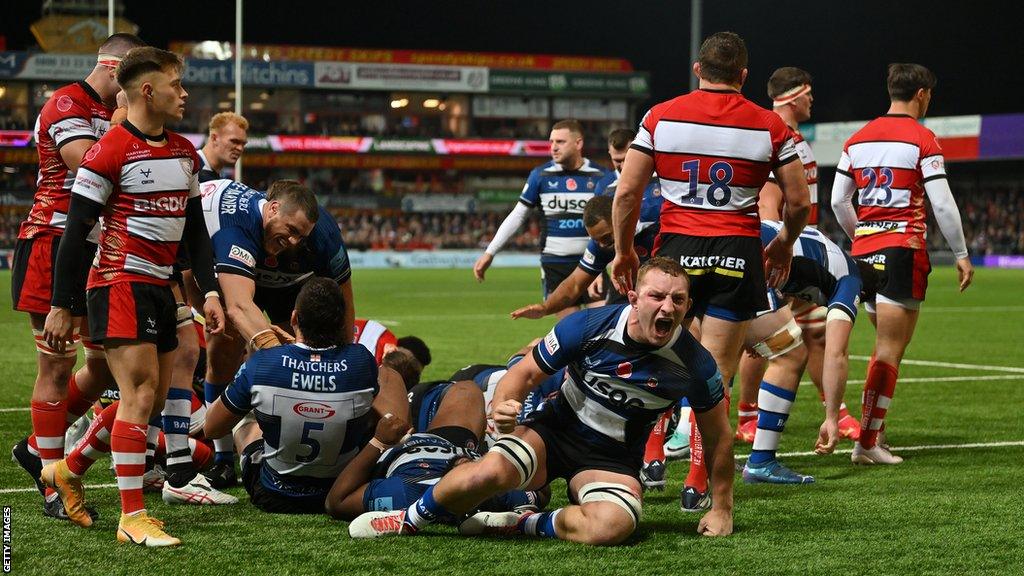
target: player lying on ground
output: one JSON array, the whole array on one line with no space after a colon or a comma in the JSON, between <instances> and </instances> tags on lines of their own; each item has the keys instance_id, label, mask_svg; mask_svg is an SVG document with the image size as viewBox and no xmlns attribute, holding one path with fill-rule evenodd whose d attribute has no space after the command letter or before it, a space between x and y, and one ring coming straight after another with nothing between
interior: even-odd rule
<instances>
[{"instance_id":1,"label":"player lying on ground","mask_svg":"<svg viewBox=\"0 0 1024 576\"><path fill-rule=\"evenodd\" d=\"M477 448L484 432L483 395L472 381L451 382L440 405L423 430L407 436L412 430L404 420L388 415L378 423L374 438L341 472L330 491L326 504L328 514L339 519L350 520L367 511L388 511L405 509L422 496L426 490L452 469L480 458ZM482 503L477 509L496 512L538 510L544 506L550 495L513 490L495 496ZM457 524L461 517L438 518L440 522Z\"/></svg>"},{"instance_id":2,"label":"player lying on ground","mask_svg":"<svg viewBox=\"0 0 1024 576\"><path fill-rule=\"evenodd\" d=\"M681 326L689 304L687 274L676 261L654 257L640 269L635 290L629 293L629 304L587 309L563 319L529 355L509 370L496 389L493 415L498 431L503 434L483 459L455 468L405 511L365 513L350 524L350 535L361 538L393 534L413 534L443 516L466 514L488 498L512 489L537 490L559 477L568 481L571 505L552 512L534 514L492 513L471 517L461 531L468 533L498 531L560 538L588 544L607 545L621 543L635 531L641 515L641 488L638 476L645 441L659 415L684 396L688 396L706 437L713 474L714 508L699 521L699 533L724 536L732 532L732 436L725 407L721 377L710 354ZM564 366L568 375L559 398L521 425L517 423L524 398L538 383Z\"/></svg>"},{"instance_id":3,"label":"player lying on ground","mask_svg":"<svg viewBox=\"0 0 1024 576\"><path fill-rule=\"evenodd\" d=\"M374 359L364 346L346 342L343 321L345 304L341 290L333 279L313 278L299 290L291 320L297 341L253 352L223 395L209 409L204 430L207 437L219 437L232 432L240 452L243 483L252 503L263 511L275 513L323 513L326 494L342 469L361 450L378 419L388 412L406 420L408 411L404 388L397 374L386 367L379 370Z\"/></svg>"}]
</instances>

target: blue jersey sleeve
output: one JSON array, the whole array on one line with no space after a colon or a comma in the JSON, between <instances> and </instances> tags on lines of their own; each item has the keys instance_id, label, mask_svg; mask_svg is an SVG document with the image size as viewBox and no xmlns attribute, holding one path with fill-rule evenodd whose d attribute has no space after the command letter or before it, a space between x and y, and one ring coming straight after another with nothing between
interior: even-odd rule
<instances>
[{"instance_id":1,"label":"blue jersey sleeve","mask_svg":"<svg viewBox=\"0 0 1024 576\"><path fill-rule=\"evenodd\" d=\"M537 207L540 203L540 183L541 181L539 169L534 169L530 174L520 196L519 201L530 207Z\"/></svg>"},{"instance_id":2,"label":"blue jersey sleeve","mask_svg":"<svg viewBox=\"0 0 1024 576\"><path fill-rule=\"evenodd\" d=\"M828 306L829 309L838 309L849 315L852 321L856 320L859 303L860 294L862 289L862 282L856 265L848 255L850 273L838 279L836 285L835 289L829 299Z\"/></svg>"},{"instance_id":3,"label":"blue jersey sleeve","mask_svg":"<svg viewBox=\"0 0 1024 576\"><path fill-rule=\"evenodd\" d=\"M238 370L233 381L224 392L221 397L226 408L233 413L241 415L247 414L252 408L252 375L256 364L263 355L258 350Z\"/></svg>"},{"instance_id":4,"label":"blue jersey sleeve","mask_svg":"<svg viewBox=\"0 0 1024 576\"><path fill-rule=\"evenodd\" d=\"M724 389L721 375L713 357L688 331L684 330L681 334L679 340L673 348L690 371L690 381L687 386L688 391L686 397L692 409L699 413L709 411L725 398Z\"/></svg>"},{"instance_id":5,"label":"blue jersey sleeve","mask_svg":"<svg viewBox=\"0 0 1024 576\"><path fill-rule=\"evenodd\" d=\"M553 374L573 361L580 350L583 343L586 339L586 329L589 310L582 310L568 316L557 323L544 339L534 347L533 356L539 367L547 374Z\"/></svg>"},{"instance_id":6,"label":"blue jersey sleeve","mask_svg":"<svg viewBox=\"0 0 1024 576\"><path fill-rule=\"evenodd\" d=\"M349 257L343 242L340 230L331 214L321 207L319 217L311 239L311 246L317 257L317 276L331 278L340 284L349 280L351 276L351 267Z\"/></svg>"},{"instance_id":7,"label":"blue jersey sleeve","mask_svg":"<svg viewBox=\"0 0 1024 576\"><path fill-rule=\"evenodd\" d=\"M614 252L603 249L595 240L590 239L588 244L578 263L578 267L582 269L593 276L600 275L608 265L614 258Z\"/></svg>"},{"instance_id":8,"label":"blue jersey sleeve","mask_svg":"<svg viewBox=\"0 0 1024 576\"><path fill-rule=\"evenodd\" d=\"M606 172L602 178L598 182L595 187L594 194L597 195L603 195L607 193L611 195L614 194L615 187L609 189L609 186L617 182L619 175L613 168L613 170Z\"/></svg>"},{"instance_id":9,"label":"blue jersey sleeve","mask_svg":"<svg viewBox=\"0 0 1024 576\"><path fill-rule=\"evenodd\" d=\"M228 226L215 233L212 239L215 261L215 268L218 273L238 274L255 279L255 268L260 252L260 243L242 228L235 226Z\"/></svg>"}]
</instances>

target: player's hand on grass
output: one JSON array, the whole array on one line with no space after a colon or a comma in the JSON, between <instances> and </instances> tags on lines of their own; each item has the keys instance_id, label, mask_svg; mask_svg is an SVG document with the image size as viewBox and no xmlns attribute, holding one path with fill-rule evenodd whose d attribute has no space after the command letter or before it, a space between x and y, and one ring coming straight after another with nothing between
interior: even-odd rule
<instances>
[{"instance_id":1,"label":"player's hand on grass","mask_svg":"<svg viewBox=\"0 0 1024 576\"><path fill-rule=\"evenodd\" d=\"M378 441L388 446L393 446L399 443L403 438L407 434L411 431L410 425L400 418L390 414L387 414L378 421L375 431L374 436Z\"/></svg>"},{"instance_id":2,"label":"player's hand on grass","mask_svg":"<svg viewBox=\"0 0 1024 576\"><path fill-rule=\"evenodd\" d=\"M820 427L819 432L819 436L814 449L815 453L820 455L831 454L834 450L838 442L839 434L838 423L837 419L826 418Z\"/></svg>"},{"instance_id":3,"label":"player's hand on grass","mask_svg":"<svg viewBox=\"0 0 1024 576\"><path fill-rule=\"evenodd\" d=\"M205 322L205 331L210 334L220 334L224 332L225 324L225 314L218 297L209 297L204 301L203 311Z\"/></svg>"},{"instance_id":4,"label":"player's hand on grass","mask_svg":"<svg viewBox=\"0 0 1024 576\"><path fill-rule=\"evenodd\" d=\"M609 273L614 287L618 292L624 295L633 288L639 265L639 258L634 249L627 254L621 254L617 252L612 262Z\"/></svg>"},{"instance_id":5,"label":"player's hand on grass","mask_svg":"<svg viewBox=\"0 0 1024 576\"><path fill-rule=\"evenodd\" d=\"M511 313L511 318L514 319L522 318L535 319L540 319L547 315L543 304L533 304L517 309Z\"/></svg>"},{"instance_id":6,"label":"player's hand on grass","mask_svg":"<svg viewBox=\"0 0 1024 576\"><path fill-rule=\"evenodd\" d=\"M507 434L512 432L517 425L518 416L522 409L522 404L512 399L508 399L494 406L492 413L492 419L498 432L502 434Z\"/></svg>"},{"instance_id":7,"label":"player's hand on grass","mask_svg":"<svg viewBox=\"0 0 1024 576\"><path fill-rule=\"evenodd\" d=\"M699 534L712 537L723 536L727 536L731 534L733 530L733 522L732 513L727 511L717 509L713 508L700 519L697 530Z\"/></svg>"},{"instance_id":8,"label":"player's hand on grass","mask_svg":"<svg viewBox=\"0 0 1024 576\"><path fill-rule=\"evenodd\" d=\"M52 307L46 318L43 333L43 340L49 348L59 353L63 353L72 337L73 327L74 322L69 309L56 307Z\"/></svg>"},{"instance_id":9,"label":"player's hand on grass","mask_svg":"<svg viewBox=\"0 0 1024 576\"><path fill-rule=\"evenodd\" d=\"M485 278L485 274L487 270L491 265L493 261L493 255L485 252L476 261L473 268L474 275L478 282L483 282Z\"/></svg>"},{"instance_id":10,"label":"player's hand on grass","mask_svg":"<svg viewBox=\"0 0 1024 576\"><path fill-rule=\"evenodd\" d=\"M972 283L974 272L973 265L968 257L957 259L956 266L958 273L959 287L959 291L962 292Z\"/></svg>"},{"instance_id":11,"label":"player's hand on grass","mask_svg":"<svg viewBox=\"0 0 1024 576\"><path fill-rule=\"evenodd\" d=\"M771 241L764 251L765 259L764 263L765 275L768 287L773 288L781 288L785 283L788 278L793 255L792 245L780 239L782 237L778 236Z\"/></svg>"}]
</instances>

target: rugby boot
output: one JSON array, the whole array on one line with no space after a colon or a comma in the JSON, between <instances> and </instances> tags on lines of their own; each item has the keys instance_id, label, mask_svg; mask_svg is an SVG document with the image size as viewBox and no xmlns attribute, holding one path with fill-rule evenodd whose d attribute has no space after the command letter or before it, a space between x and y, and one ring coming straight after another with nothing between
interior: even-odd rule
<instances>
[{"instance_id":1,"label":"rugby boot","mask_svg":"<svg viewBox=\"0 0 1024 576\"><path fill-rule=\"evenodd\" d=\"M697 488L690 486L685 486L680 495L681 501L681 510L684 512L692 512L696 513L703 512L710 509L712 504L709 492L700 492Z\"/></svg>"},{"instance_id":2,"label":"rugby boot","mask_svg":"<svg viewBox=\"0 0 1024 576\"><path fill-rule=\"evenodd\" d=\"M846 438L854 441L858 441L860 437L860 424L858 420L849 415L839 419L838 424L839 434L841 438Z\"/></svg>"},{"instance_id":3,"label":"rugby boot","mask_svg":"<svg viewBox=\"0 0 1024 576\"><path fill-rule=\"evenodd\" d=\"M478 512L464 520L459 526L458 530L461 535L479 535L483 534L494 535L515 535L521 533L519 527L523 521L535 512L522 513L514 512Z\"/></svg>"},{"instance_id":4,"label":"rugby boot","mask_svg":"<svg viewBox=\"0 0 1024 576\"><path fill-rule=\"evenodd\" d=\"M223 505L238 504L238 499L234 496L225 493L211 487L206 477L197 473L194 478L180 487L175 487L169 482L164 482L162 489L162 498L165 503L172 504L217 505Z\"/></svg>"},{"instance_id":5,"label":"rugby boot","mask_svg":"<svg viewBox=\"0 0 1024 576\"><path fill-rule=\"evenodd\" d=\"M148 516L146 510L142 510L134 514L122 514L117 528L117 539L121 542L129 543L149 547L163 547L180 545L181 541L163 531L164 523L158 519Z\"/></svg>"},{"instance_id":6,"label":"rugby boot","mask_svg":"<svg viewBox=\"0 0 1024 576\"><path fill-rule=\"evenodd\" d=\"M864 448L858 441L854 446L851 456L851 461L856 464L869 465L879 464L888 465L895 465L903 462L902 458L893 454L888 450L879 444L871 448Z\"/></svg>"},{"instance_id":7,"label":"rugby boot","mask_svg":"<svg viewBox=\"0 0 1024 576\"><path fill-rule=\"evenodd\" d=\"M68 519L79 526L88 527L94 523L85 506L84 487L80 478L72 474L63 459L55 463L43 467L40 478L44 484L57 492L66 512Z\"/></svg>"},{"instance_id":8,"label":"rugby boot","mask_svg":"<svg viewBox=\"0 0 1024 576\"><path fill-rule=\"evenodd\" d=\"M682 433L676 429L665 444L664 449L667 461L687 459L690 457L689 438L688 434Z\"/></svg>"},{"instance_id":9,"label":"rugby boot","mask_svg":"<svg viewBox=\"0 0 1024 576\"><path fill-rule=\"evenodd\" d=\"M738 426L735 436L736 440L749 444L753 444L757 428L757 419L752 419Z\"/></svg>"},{"instance_id":10,"label":"rugby boot","mask_svg":"<svg viewBox=\"0 0 1024 576\"><path fill-rule=\"evenodd\" d=\"M665 475L666 469L664 461L658 460L653 460L644 464L640 472L640 479L644 490L651 490L662 491L665 489L666 481Z\"/></svg>"},{"instance_id":11,"label":"rugby boot","mask_svg":"<svg viewBox=\"0 0 1024 576\"><path fill-rule=\"evenodd\" d=\"M758 465L753 465L748 461L744 467L742 476L745 483L752 484L762 483L783 484L807 484L814 483L815 479L811 476L796 473L780 463L778 460L774 459Z\"/></svg>"},{"instance_id":12,"label":"rugby boot","mask_svg":"<svg viewBox=\"0 0 1024 576\"><path fill-rule=\"evenodd\" d=\"M406 510L388 512L378 511L364 513L354 519L349 525L349 534L351 538L359 539L374 538L391 535L403 535L414 534L417 530L404 522Z\"/></svg>"},{"instance_id":13,"label":"rugby boot","mask_svg":"<svg viewBox=\"0 0 1024 576\"><path fill-rule=\"evenodd\" d=\"M165 483L166 474L162 467L158 464L155 464L152 468L146 471L143 476L143 493L160 493Z\"/></svg>"},{"instance_id":14,"label":"rugby boot","mask_svg":"<svg viewBox=\"0 0 1024 576\"><path fill-rule=\"evenodd\" d=\"M209 481L211 487L221 490L233 487L237 485L238 481L233 462L221 462L215 464L203 474Z\"/></svg>"},{"instance_id":15,"label":"rugby boot","mask_svg":"<svg viewBox=\"0 0 1024 576\"><path fill-rule=\"evenodd\" d=\"M40 458L29 451L27 436L13 446L11 450L12 460L21 466L25 471L33 480L37 489L40 493L45 498L46 487L40 479L40 475L43 467Z\"/></svg>"},{"instance_id":16,"label":"rugby boot","mask_svg":"<svg viewBox=\"0 0 1024 576\"><path fill-rule=\"evenodd\" d=\"M44 499L43 506L43 515L52 518L65 521L71 521L58 494L54 493L49 497ZM99 513L92 507L86 505L85 509L94 523L99 519Z\"/></svg>"}]
</instances>

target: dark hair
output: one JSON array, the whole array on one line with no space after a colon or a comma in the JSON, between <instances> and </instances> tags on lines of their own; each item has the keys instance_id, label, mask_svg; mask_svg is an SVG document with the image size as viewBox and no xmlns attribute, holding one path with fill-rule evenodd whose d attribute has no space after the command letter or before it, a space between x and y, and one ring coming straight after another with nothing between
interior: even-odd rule
<instances>
[{"instance_id":1,"label":"dark hair","mask_svg":"<svg viewBox=\"0 0 1024 576\"><path fill-rule=\"evenodd\" d=\"M620 128L611 131L608 135L607 142L610 147L616 150L622 150L628 148L628 147L636 137L636 131L625 128Z\"/></svg>"},{"instance_id":2,"label":"dark hair","mask_svg":"<svg viewBox=\"0 0 1024 576\"><path fill-rule=\"evenodd\" d=\"M808 72L796 67L783 67L774 71L768 80L767 89L768 96L773 99L777 98L782 94L792 89L806 84L808 85L812 84L812 77Z\"/></svg>"},{"instance_id":3,"label":"dark hair","mask_svg":"<svg viewBox=\"0 0 1024 576\"><path fill-rule=\"evenodd\" d=\"M567 129L581 137L583 134L583 129L581 124L578 120L572 119L565 119L557 122L552 126L552 130Z\"/></svg>"},{"instance_id":4,"label":"dark hair","mask_svg":"<svg viewBox=\"0 0 1024 576\"><path fill-rule=\"evenodd\" d=\"M142 46L129 50L117 67L116 72L117 83L125 90L142 75L153 72L164 71L170 68L180 72L183 67L183 63L179 56L171 52L149 46Z\"/></svg>"},{"instance_id":5,"label":"dark hair","mask_svg":"<svg viewBox=\"0 0 1024 576\"><path fill-rule=\"evenodd\" d=\"M430 365L432 358L430 349L422 339L416 336L409 335L397 339L397 346L407 349L424 367Z\"/></svg>"},{"instance_id":6,"label":"dark hair","mask_svg":"<svg viewBox=\"0 0 1024 576\"><path fill-rule=\"evenodd\" d=\"M861 278L862 286L860 296L862 302L874 302L876 298L879 281L879 276L878 272L871 263L863 260L855 260Z\"/></svg>"},{"instance_id":7,"label":"dark hair","mask_svg":"<svg viewBox=\"0 0 1024 576\"><path fill-rule=\"evenodd\" d=\"M591 227L597 225L599 222L604 221L611 223L613 197L607 195L593 196L584 207L583 220L585 227Z\"/></svg>"},{"instance_id":8,"label":"dark hair","mask_svg":"<svg viewBox=\"0 0 1024 576\"><path fill-rule=\"evenodd\" d=\"M888 66L887 88L891 100L904 102L912 100L918 90L923 89L929 90L933 89L937 82L936 76L928 69L922 65L911 63L893 63Z\"/></svg>"},{"instance_id":9,"label":"dark hair","mask_svg":"<svg viewBox=\"0 0 1024 576\"><path fill-rule=\"evenodd\" d=\"M344 320L346 305L341 289L333 279L315 277L305 282L294 301L298 327L301 332L303 340L309 347L322 348L341 344L343 340Z\"/></svg>"},{"instance_id":10,"label":"dark hair","mask_svg":"<svg viewBox=\"0 0 1024 576\"><path fill-rule=\"evenodd\" d=\"M282 213L291 213L297 210L302 210L309 221L315 224L319 216L319 206L315 195L303 184L295 180L281 179L272 183L267 192L267 200L278 201L282 207Z\"/></svg>"},{"instance_id":11,"label":"dark hair","mask_svg":"<svg viewBox=\"0 0 1024 576\"><path fill-rule=\"evenodd\" d=\"M399 347L384 355L382 359L381 365L388 367L396 371L401 377L407 390L411 390L414 387L419 384L423 369L423 365L414 355L410 350Z\"/></svg>"},{"instance_id":12,"label":"dark hair","mask_svg":"<svg viewBox=\"0 0 1024 576\"><path fill-rule=\"evenodd\" d=\"M146 43L139 37L133 34L127 33L115 33L107 38L99 47L98 53L107 54L123 57L129 51L134 48L146 46Z\"/></svg>"},{"instance_id":13,"label":"dark hair","mask_svg":"<svg viewBox=\"0 0 1024 576\"><path fill-rule=\"evenodd\" d=\"M671 276L680 277L685 279L688 286L690 283L690 279L684 267L676 260L661 256L657 256L650 259L642 265L640 267L637 274L636 286L638 287L647 273L652 270L659 270Z\"/></svg>"},{"instance_id":14,"label":"dark hair","mask_svg":"<svg viewBox=\"0 0 1024 576\"><path fill-rule=\"evenodd\" d=\"M748 54L743 38L732 32L718 32L706 38L701 46L698 57L702 79L714 83L737 84L742 81L742 71L747 68L748 60Z\"/></svg>"}]
</instances>

